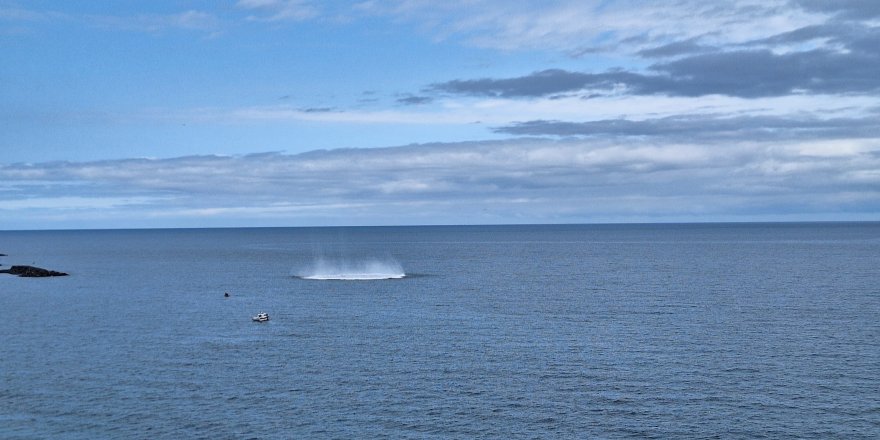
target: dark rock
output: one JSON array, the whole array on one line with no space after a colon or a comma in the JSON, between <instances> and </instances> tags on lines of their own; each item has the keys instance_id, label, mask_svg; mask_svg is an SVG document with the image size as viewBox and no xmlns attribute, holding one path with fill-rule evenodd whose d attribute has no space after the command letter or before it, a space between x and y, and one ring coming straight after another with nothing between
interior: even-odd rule
<instances>
[{"instance_id":1,"label":"dark rock","mask_svg":"<svg viewBox=\"0 0 880 440\"><path fill-rule=\"evenodd\" d=\"M13 275L17 275L21 277L40 277L63 276L67 276L67 273L59 272L45 269L31 266L11 266L11 269L0 270L0 273L8 273Z\"/></svg>"}]
</instances>

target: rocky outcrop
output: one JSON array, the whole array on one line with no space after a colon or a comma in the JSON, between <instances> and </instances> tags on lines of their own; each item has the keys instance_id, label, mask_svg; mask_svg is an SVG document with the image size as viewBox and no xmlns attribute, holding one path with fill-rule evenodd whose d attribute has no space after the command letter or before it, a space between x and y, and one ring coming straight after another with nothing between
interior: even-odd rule
<instances>
[{"instance_id":1,"label":"rocky outcrop","mask_svg":"<svg viewBox=\"0 0 880 440\"><path fill-rule=\"evenodd\" d=\"M59 272L31 266L12 266L8 269L0 270L0 273L6 273L23 277L42 277L63 276L67 276L67 273Z\"/></svg>"}]
</instances>

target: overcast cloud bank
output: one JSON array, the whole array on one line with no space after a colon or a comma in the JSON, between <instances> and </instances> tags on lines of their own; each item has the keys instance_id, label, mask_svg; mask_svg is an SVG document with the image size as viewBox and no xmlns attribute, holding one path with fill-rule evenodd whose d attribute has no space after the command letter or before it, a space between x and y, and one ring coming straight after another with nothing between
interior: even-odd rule
<instances>
[{"instance_id":1,"label":"overcast cloud bank","mask_svg":"<svg viewBox=\"0 0 880 440\"><path fill-rule=\"evenodd\" d=\"M120 221L137 226L164 225L172 219L186 225L271 225L503 223L723 220L752 219L783 219L792 214L814 219L868 219L880 209L880 153L873 142L856 139L847 141L709 145L677 143L523 139L499 142L420 145L380 149L319 151L296 155L271 153L234 157L207 156L72 163L13 164L0 167L2 229L25 228L33 218L44 224L102 225Z\"/></svg>"}]
</instances>

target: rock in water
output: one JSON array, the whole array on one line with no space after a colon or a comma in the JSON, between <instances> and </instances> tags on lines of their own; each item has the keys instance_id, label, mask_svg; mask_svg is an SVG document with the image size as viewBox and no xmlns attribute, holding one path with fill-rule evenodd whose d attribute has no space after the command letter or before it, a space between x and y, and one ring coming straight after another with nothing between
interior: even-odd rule
<instances>
[{"instance_id":1,"label":"rock in water","mask_svg":"<svg viewBox=\"0 0 880 440\"><path fill-rule=\"evenodd\" d=\"M67 273L59 272L45 269L31 266L11 266L10 269L0 270L0 273L7 273L20 276L21 277L40 277L63 276L67 276Z\"/></svg>"}]
</instances>

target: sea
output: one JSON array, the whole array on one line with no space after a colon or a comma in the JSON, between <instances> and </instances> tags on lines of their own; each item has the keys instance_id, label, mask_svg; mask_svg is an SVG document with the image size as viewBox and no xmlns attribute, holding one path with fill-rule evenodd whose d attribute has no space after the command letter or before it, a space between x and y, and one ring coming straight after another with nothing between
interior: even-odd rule
<instances>
[{"instance_id":1,"label":"sea","mask_svg":"<svg viewBox=\"0 0 880 440\"><path fill-rule=\"evenodd\" d=\"M880 438L880 222L854 223L748 223L102 230L0 232L1 267L24 264L70 273L68 277L22 278L0 273L0 439L588 439L873 439ZM270 314L268 323L251 320L260 311Z\"/></svg>"}]
</instances>

